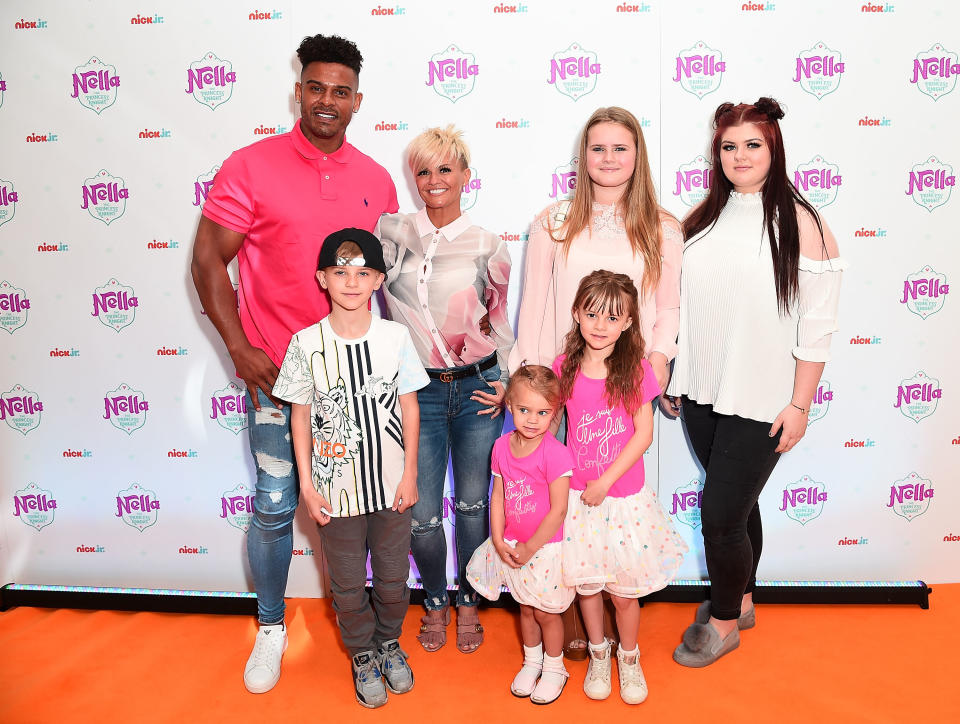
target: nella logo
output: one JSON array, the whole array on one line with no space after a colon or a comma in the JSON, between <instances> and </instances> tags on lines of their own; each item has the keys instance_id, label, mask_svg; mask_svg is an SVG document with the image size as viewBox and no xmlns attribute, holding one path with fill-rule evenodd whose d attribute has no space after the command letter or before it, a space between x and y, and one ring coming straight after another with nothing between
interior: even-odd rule
<instances>
[{"instance_id":1,"label":"nella logo","mask_svg":"<svg viewBox=\"0 0 960 724\"><path fill-rule=\"evenodd\" d=\"M690 48L680 51L676 58L676 71L672 81L680 84L682 89L696 96L701 99L719 88L726 68L726 63L722 59L722 53L708 46L700 40Z\"/></svg>"},{"instance_id":2,"label":"nella logo","mask_svg":"<svg viewBox=\"0 0 960 724\"><path fill-rule=\"evenodd\" d=\"M812 48L799 52L796 61L796 68L793 82L799 83L801 88L808 93L819 99L837 90L845 68L839 52L831 49L821 42L817 42Z\"/></svg>"},{"instance_id":3,"label":"nella logo","mask_svg":"<svg viewBox=\"0 0 960 724\"><path fill-rule=\"evenodd\" d=\"M194 183L194 197L193 206L201 207L206 199L210 189L213 185L216 174L220 169L220 165L215 165L211 170L198 176Z\"/></svg>"},{"instance_id":4,"label":"nella logo","mask_svg":"<svg viewBox=\"0 0 960 724\"><path fill-rule=\"evenodd\" d=\"M39 426L44 406L37 393L27 390L21 384L16 384L7 392L0 394L0 421L4 421L9 427L20 432L25 435Z\"/></svg>"},{"instance_id":5,"label":"nella logo","mask_svg":"<svg viewBox=\"0 0 960 724\"><path fill-rule=\"evenodd\" d=\"M7 82L3 78L2 73L0 73L0 107L2 107L5 93L7 89Z\"/></svg>"},{"instance_id":6,"label":"nella logo","mask_svg":"<svg viewBox=\"0 0 960 724\"><path fill-rule=\"evenodd\" d=\"M930 480L922 478L916 472L911 472L906 478L896 481L890 486L889 499L886 506L899 516L909 521L927 512L934 494L934 489Z\"/></svg>"},{"instance_id":7,"label":"nella logo","mask_svg":"<svg viewBox=\"0 0 960 724\"><path fill-rule=\"evenodd\" d=\"M70 97L77 99L82 106L91 110L98 114L115 103L120 83L120 78L114 66L105 64L96 56L92 56L87 63L76 68L72 76L73 90Z\"/></svg>"},{"instance_id":8,"label":"nella logo","mask_svg":"<svg viewBox=\"0 0 960 724\"><path fill-rule=\"evenodd\" d=\"M457 45L453 44L442 51L432 56L428 62L428 78L425 85L432 87L437 94L448 99L454 103L474 90L476 79L479 72L479 67L473 54L461 51Z\"/></svg>"},{"instance_id":9,"label":"nella logo","mask_svg":"<svg viewBox=\"0 0 960 724\"><path fill-rule=\"evenodd\" d=\"M25 290L17 287L4 279L0 284L0 327L11 334L26 324L31 303Z\"/></svg>"},{"instance_id":10,"label":"nella logo","mask_svg":"<svg viewBox=\"0 0 960 724\"><path fill-rule=\"evenodd\" d=\"M703 155L699 155L690 162L682 165L677 169L675 187L673 195L678 197L688 207L696 206L705 199L709 191L713 172L711 164Z\"/></svg>"},{"instance_id":11,"label":"nella logo","mask_svg":"<svg viewBox=\"0 0 960 724\"><path fill-rule=\"evenodd\" d=\"M805 475L799 480L792 484L787 484L783 490L782 502L779 508L789 518L798 522L804 526L809 522L822 514L823 508L828 496L826 488L824 484L813 480L810 476Z\"/></svg>"},{"instance_id":12,"label":"nella logo","mask_svg":"<svg viewBox=\"0 0 960 724\"><path fill-rule=\"evenodd\" d=\"M144 489L137 483L133 483L129 488L119 491L116 496L116 516L122 519L125 524L142 532L147 528L152 526L157 522L160 503L154 491Z\"/></svg>"},{"instance_id":13,"label":"nella logo","mask_svg":"<svg viewBox=\"0 0 960 724\"><path fill-rule=\"evenodd\" d=\"M108 420L112 426L130 435L136 430L144 426L149 405L143 392L134 390L128 384L122 383L114 390L106 392L103 399L105 412L103 419Z\"/></svg>"},{"instance_id":14,"label":"nella logo","mask_svg":"<svg viewBox=\"0 0 960 724\"><path fill-rule=\"evenodd\" d=\"M16 205L19 200L19 195L14 186L13 182L8 180L0 179L0 226L12 220L15 214L16 209Z\"/></svg>"},{"instance_id":15,"label":"nella logo","mask_svg":"<svg viewBox=\"0 0 960 724\"><path fill-rule=\"evenodd\" d=\"M223 493L220 500L221 506L220 518L226 520L228 524L242 531L246 532L249 528L254 511L254 501L255 491L242 484L237 484L234 488Z\"/></svg>"},{"instance_id":16,"label":"nella logo","mask_svg":"<svg viewBox=\"0 0 960 724\"><path fill-rule=\"evenodd\" d=\"M110 278L106 284L95 288L92 294L93 308L91 315L95 317L104 325L118 332L133 323L139 304L139 299L136 295L133 288L122 284L115 278Z\"/></svg>"},{"instance_id":17,"label":"nella logo","mask_svg":"<svg viewBox=\"0 0 960 724\"><path fill-rule=\"evenodd\" d=\"M942 390L938 380L929 376L923 371L918 371L913 377L902 380L897 391L897 399L894 405L906 417L918 423L922 419L931 415L935 412L939 401L942 396Z\"/></svg>"},{"instance_id":18,"label":"nella logo","mask_svg":"<svg viewBox=\"0 0 960 724\"><path fill-rule=\"evenodd\" d=\"M593 91L596 87L601 68L598 57L596 53L585 49L578 43L574 42L565 49L553 54L550 64L550 76L547 83L554 86L560 93L569 97L575 101Z\"/></svg>"},{"instance_id":19,"label":"nella logo","mask_svg":"<svg viewBox=\"0 0 960 724\"><path fill-rule=\"evenodd\" d=\"M913 62L913 73L910 83L916 85L921 92L936 100L954 90L960 70L957 54L946 50L941 44L936 43L929 50L918 53Z\"/></svg>"},{"instance_id":20,"label":"nella logo","mask_svg":"<svg viewBox=\"0 0 960 724\"><path fill-rule=\"evenodd\" d=\"M81 208L88 211L93 218L101 221L107 225L124 215L129 192L122 178L112 176L107 170L102 169L93 177L85 179L82 188L82 199Z\"/></svg>"},{"instance_id":21,"label":"nella logo","mask_svg":"<svg viewBox=\"0 0 960 724\"><path fill-rule=\"evenodd\" d=\"M826 380L821 380L817 390L811 402L808 417L807 425L808 427L814 422L825 417L829 409L830 404L834 397L834 392L831 388L830 382Z\"/></svg>"},{"instance_id":22,"label":"nella logo","mask_svg":"<svg viewBox=\"0 0 960 724\"><path fill-rule=\"evenodd\" d=\"M567 164L557 167L552 174L552 188L549 196L557 201L572 197L575 192L579 159L575 157ZM556 220L562 222L563 218Z\"/></svg>"},{"instance_id":23,"label":"nella logo","mask_svg":"<svg viewBox=\"0 0 960 724\"><path fill-rule=\"evenodd\" d=\"M703 482L698 479L694 479L685 485L679 487L673 492L670 514L677 520L695 529L701 525L701 517Z\"/></svg>"},{"instance_id":24,"label":"nella logo","mask_svg":"<svg viewBox=\"0 0 960 724\"><path fill-rule=\"evenodd\" d=\"M482 184L481 177L475 168L469 166L470 178L463 186L460 201L461 211L464 212L476 206Z\"/></svg>"},{"instance_id":25,"label":"nella logo","mask_svg":"<svg viewBox=\"0 0 960 724\"><path fill-rule=\"evenodd\" d=\"M57 506L57 502L53 493L49 490L40 488L36 483L30 483L24 489L15 491L14 496L14 509L13 516L18 518L25 524L39 531L43 528L53 523Z\"/></svg>"},{"instance_id":26,"label":"nella logo","mask_svg":"<svg viewBox=\"0 0 960 724\"><path fill-rule=\"evenodd\" d=\"M926 265L917 272L906 276L903 288L903 295L899 303L905 304L909 311L924 319L937 312L943 308L949 289L945 275L937 273L931 266Z\"/></svg>"},{"instance_id":27,"label":"nella logo","mask_svg":"<svg viewBox=\"0 0 960 724\"><path fill-rule=\"evenodd\" d=\"M192 95L197 102L213 110L230 100L236 80L236 74L232 69L232 62L222 59L212 52L207 52L201 59L190 63L187 73L187 86L185 93Z\"/></svg>"},{"instance_id":28,"label":"nella logo","mask_svg":"<svg viewBox=\"0 0 960 724\"><path fill-rule=\"evenodd\" d=\"M798 166L794 173L794 184L798 190L802 192L811 204L818 210L834 202L837 197L843 182L839 167L826 161L822 156L817 155L809 162Z\"/></svg>"},{"instance_id":29,"label":"nella logo","mask_svg":"<svg viewBox=\"0 0 960 724\"><path fill-rule=\"evenodd\" d=\"M931 156L925 161L913 166L908 177L908 187L905 193L913 198L915 203L930 211L949 202L952 189L957 182L951 165L942 163L937 157Z\"/></svg>"},{"instance_id":30,"label":"nella logo","mask_svg":"<svg viewBox=\"0 0 960 724\"><path fill-rule=\"evenodd\" d=\"M210 419L214 420L224 429L236 434L248 428L248 418L245 398L246 392L233 382L229 382L223 389L215 391L211 396L211 412Z\"/></svg>"}]
</instances>

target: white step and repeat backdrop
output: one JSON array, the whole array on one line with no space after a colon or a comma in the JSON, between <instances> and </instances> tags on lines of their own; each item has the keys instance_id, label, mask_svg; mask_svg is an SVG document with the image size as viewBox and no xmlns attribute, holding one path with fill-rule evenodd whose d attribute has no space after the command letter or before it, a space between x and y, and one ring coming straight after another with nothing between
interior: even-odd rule
<instances>
[{"instance_id":1,"label":"white step and repeat backdrop","mask_svg":"<svg viewBox=\"0 0 960 724\"><path fill-rule=\"evenodd\" d=\"M233 370L193 291L187 268L200 207L218 166L234 149L291 128L297 114L292 91L300 70L293 51L306 34L335 33L356 40L365 57L362 108L349 128L350 141L383 163L394 176L404 211L419 201L401 155L408 140L425 127L453 122L465 130L474 155L472 180L463 201L476 221L509 241L515 262L510 302L516 310L527 229L534 213L576 185L576 133L596 106L623 105L641 118L663 205L680 217L702 197L711 169L706 161L711 113L719 103L771 95L784 102L788 170L830 224L851 267L844 282L841 324L804 441L781 461L761 499L768 534L761 578L792 580L924 579L930 582L957 581L960 568L960 432L957 313L949 288L958 273L960 198L952 197L959 167L960 10L950 2L673 2L559 1L350 3L282 2L266 5L174 0L2 3L0 22L0 582L249 591L244 548L254 478ZM692 548L681 576L704 577L698 502L701 473L688 452L679 421L658 417L658 437L646 457L650 480ZM290 595L321 595L319 541L303 512L297 518Z\"/></svg>"}]
</instances>

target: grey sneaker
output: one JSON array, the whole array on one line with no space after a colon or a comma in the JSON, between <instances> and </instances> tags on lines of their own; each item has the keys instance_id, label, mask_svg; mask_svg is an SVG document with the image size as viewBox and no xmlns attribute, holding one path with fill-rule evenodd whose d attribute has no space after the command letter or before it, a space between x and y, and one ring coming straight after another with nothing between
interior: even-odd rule
<instances>
[{"instance_id":1,"label":"grey sneaker","mask_svg":"<svg viewBox=\"0 0 960 724\"><path fill-rule=\"evenodd\" d=\"M740 642L739 631L736 627L723 639L712 625L706 624L692 623L684 633L681 645L676 648L673 655L674 660L681 665L697 668L708 666L724 655L737 648Z\"/></svg>"},{"instance_id":2,"label":"grey sneaker","mask_svg":"<svg viewBox=\"0 0 960 724\"><path fill-rule=\"evenodd\" d=\"M353 656L352 663L356 698L361 705L367 708L377 708L387 703L387 694L381 674L377 664L377 659L373 651L364 651Z\"/></svg>"},{"instance_id":3,"label":"grey sneaker","mask_svg":"<svg viewBox=\"0 0 960 724\"><path fill-rule=\"evenodd\" d=\"M392 694L401 694L410 691L414 685L414 678L413 673L406 660L409 656L400 646L398 640L394 639L385 642L380 645L377 656L380 670L385 680L386 686Z\"/></svg>"}]
</instances>

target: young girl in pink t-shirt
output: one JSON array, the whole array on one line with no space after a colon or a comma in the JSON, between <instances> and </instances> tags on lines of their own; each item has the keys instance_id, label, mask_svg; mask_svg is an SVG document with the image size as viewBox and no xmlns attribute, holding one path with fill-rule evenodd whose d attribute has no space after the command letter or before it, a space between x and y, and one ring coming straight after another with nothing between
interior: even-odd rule
<instances>
[{"instance_id":1,"label":"young girl in pink t-shirt","mask_svg":"<svg viewBox=\"0 0 960 724\"><path fill-rule=\"evenodd\" d=\"M580 284L571 310L575 324L564 340L564 352L554 362L567 412L567 445L574 459L562 548L565 583L576 587L589 643L590 662L583 689L589 698L603 699L610 695L611 648L603 633L603 605L600 592L606 590L614 603L620 646L617 656L621 699L628 703L640 703L646 698L647 688L640 665L637 641L640 608L636 599L664 587L674 576L687 549L644 480L643 455L653 440L653 411L650 402L661 393L650 364L642 355L644 344L638 322L638 293L630 277L601 269L586 276Z\"/></svg>"},{"instance_id":2,"label":"young girl in pink t-shirt","mask_svg":"<svg viewBox=\"0 0 960 724\"><path fill-rule=\"evenodd\" d=\"M492 454L493 488L490 505L490 537L475 551L467 567L468 579L476 591L492 601L499 598L502 585L506 585L521 608L521 630L524 652L523 666L512 682L511 692L518 697L529 697L536 704L550 703L560 695L568 675L562 662L563 626L560 614L568 608L575 596L574 588L563 585L561 568L563 523L566 514L570 477L574 464L568 450L548 431L560 404L560 386L556 375L547 366L522 366L511 378L506 400L516 429L495 441Z\"/></svg>"}]
</instances>

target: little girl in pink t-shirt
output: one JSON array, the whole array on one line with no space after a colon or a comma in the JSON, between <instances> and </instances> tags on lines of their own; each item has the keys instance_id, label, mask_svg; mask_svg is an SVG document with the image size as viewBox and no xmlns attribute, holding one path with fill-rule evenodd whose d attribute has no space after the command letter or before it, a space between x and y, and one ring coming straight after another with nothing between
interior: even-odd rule
<instances>
[{"instance_id":1,"label":"little girl in pink t-shirt","mask_svg":"<svg viewBox=\"0 0 960 724\"><path fill-rule=\"evenodd\" d=\"M530 697L534 703L545 704L554 701L561 693L568 675L562 662L563 626L560 614L568 608L575 596L574 588L563 585L561 569L563 522L566 513L570 478L573 462L568 450L548 431L560 403L559 380L549 368L534 365L521 367L511 378L506 403L517 429L499 438L494 445L492 455L493 488L490 504L490 537L475 551L467 567L468 579L476 591L490 600L498 600L503 585L507 585L513 597L520 605L524 661L511 686L511 692L518 697Z\"/></svg>"},{"instance_id":2,"label":"little girl in pink t-shirt","mask_svg":"<svg viewBox=\"0 0 960 724\"><path fill-rule=\"evenodd\" d=\"M611 648L603 633L603 605L600 591L608 591L615 607L620 646L617 656L621 699L628 703L641 703L647 696L647 687L639 661L638 645L639 609L637 598L664 587L673 578L687 548L662 509L653 491L644 484L643 455L653 440L653 411L650 402L661 393L650 363L641 355L644 345L638 322L637 290L629 276L602 270L587 275L580 284L571 310L575 324L564 340L564 352L554 362L567 412L567 445L574 459L562 548L565 584L576 587L589 644L590 662L583 689L589 698L603 699L610 695Z\"/></svg>"}]
</instances>

